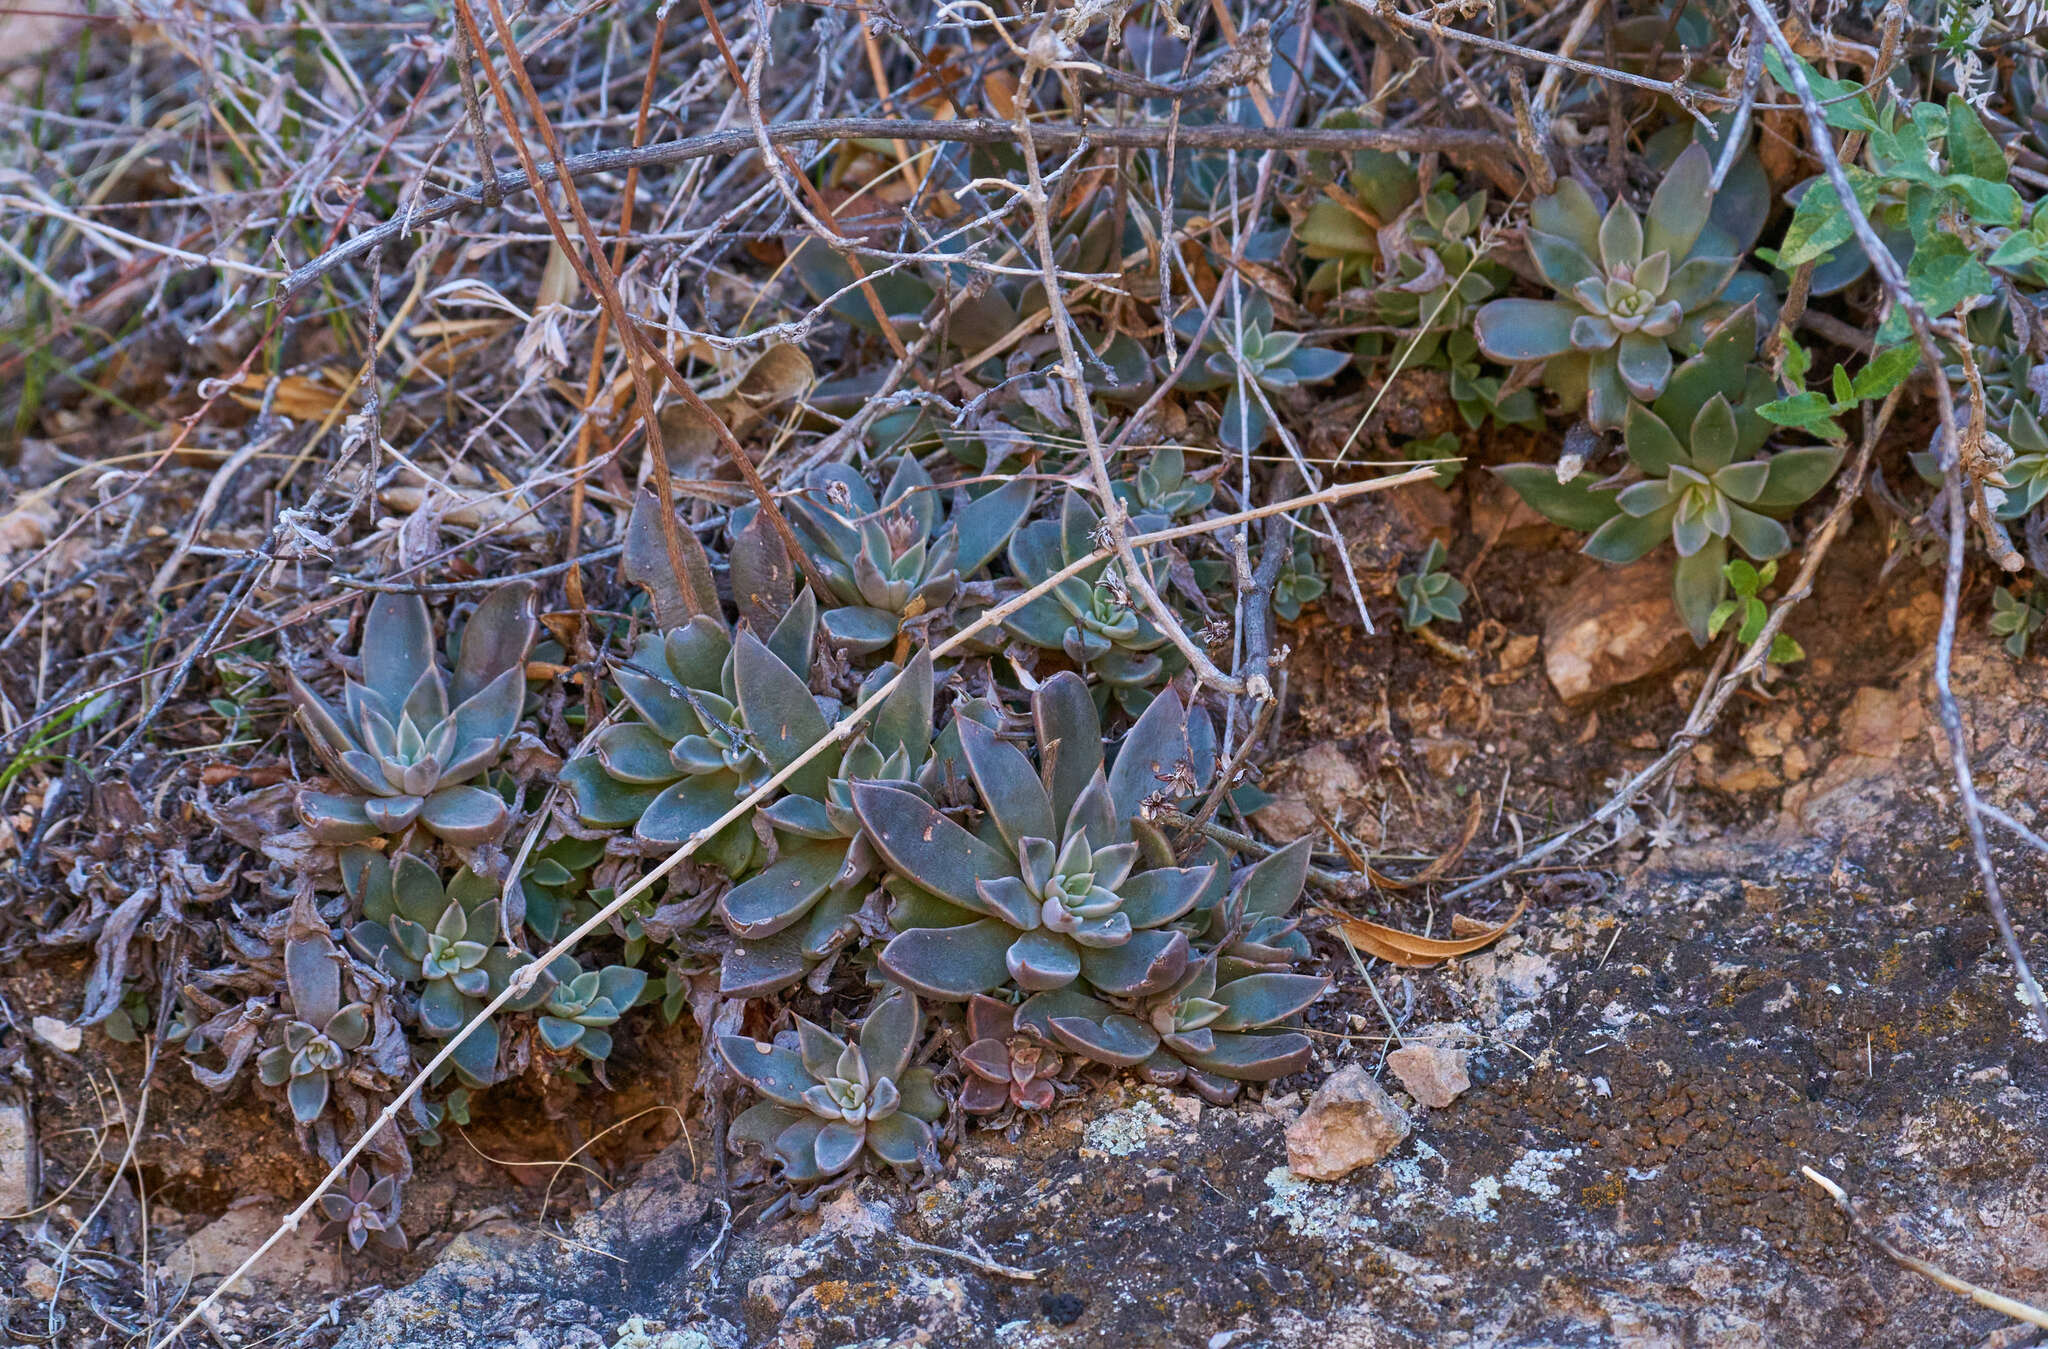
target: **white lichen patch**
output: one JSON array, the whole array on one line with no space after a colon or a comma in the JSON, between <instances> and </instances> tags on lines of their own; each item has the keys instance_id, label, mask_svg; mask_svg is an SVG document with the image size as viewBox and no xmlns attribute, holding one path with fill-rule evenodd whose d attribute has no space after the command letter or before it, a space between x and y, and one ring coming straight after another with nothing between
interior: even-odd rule
<instances>
[{"instance_id":1,"label":"white lichen patch","mask_svg":"<svg viewBox=\"0 0 2048 1349\"><path fill-rule=\"evenodd\" d=\"M1263 1210L1284 1221L1292 1234L1330 1240L1356 1237L1379 1226L1377 1220L1357 1212L1355 1192L1342 1186L1305 1180L1294 1175L1285 1164L1270 1169L1265 1178L1272 1195L1261 1206Z\"/></svg>"},{"instance_id":2,"label":"white lichen patch","mask_svg":"<svg viewBox=\"0 0 2048 1349\"><path fill-rule=\"evenodd\" d=\"M1142 1099L1125 1108L1099 1117L1087 1123L1083 1135L1083 1147L1110 1156L1126 1156L1141 1150L1159 1137L1173 1131L1173 1125L1148 1101Z\"/></svg>"},{"instance_id":3,"label":"white lichen patch","mask_svg":"<svg viewBox=\"0 0 2048 1349\"><path fill-rule=\"evenodd\" d=\"M1551 1151L1531 1150L1524 1152L1510 1167L1502 1181L1504 1185L1522 1190L1540 1199L1550 1200L1558 1198L1562 1191L1552 1178L1572 1158L1578 1155L1578 1148L1566 1148Z\"/></svg>"},{"instance_id":4,"label":"white lichen patch","mask_svg":"<svg viewBox=\"0 0 2048 1349\"><path fill-rule=\"evenodd\" d=\"M1482 1222L1494 1222L1498 1218L1494 1208L1501 1191L1501 1179L1491 1176L1483 1176L1476 1180L1465 1195L1451 1201L1447 1207L1448 1213Z\"/></svg>"},{"instance_id":5,"label":"white lichen patch","mask_svg":"<svg viewBox=\"0 0 2048 1349\"><path fill-rule=\"evenodd\" d=\"M610 1349L717 1349L715 1343L701 1331L690 1329L668 1331L651 1329L645 1318L635 1315L617 1328L617 1339Z\"/></svg>"}]
</instances>

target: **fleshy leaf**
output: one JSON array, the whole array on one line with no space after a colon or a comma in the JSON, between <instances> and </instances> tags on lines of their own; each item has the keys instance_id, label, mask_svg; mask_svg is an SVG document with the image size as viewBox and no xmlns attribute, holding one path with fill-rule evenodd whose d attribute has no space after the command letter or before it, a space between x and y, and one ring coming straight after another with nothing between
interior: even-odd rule
<instances>
[{"instance_id":1,"label":"fleshy leaf","mask_svg":"<svg viewBox=\"0 0 2048 1349\"><path fill-rule=\"evenodd\" d=\"M1555 468L1544 464L1525 463L1498 466L1491 469L1533 508L1556 523L1568 528L1581 531L1594 531L1619 512L1612 491L1596 490L1589 480L1591 475L1583 474L1567 483L1558 483Z\"/></svg>"},{"instance_id":2,"label":"fleshy leaf","mask_svg":"<svg viewBox=\"0 0 2048 1349\"><path fill-rule=\"evenodd\" d=\"M855 783L853 794L856 813L878 849L893 867L928 891L962 906L978 910L983 907L975 887L976 878L1013 874L1009 856L939 813L926 800L902 788L876 782Z\"/></svg>"},{"instance_id":3,"label":"fleshy leaf","mask_svg":"<svg viewBox=\"0 0 2048 1349\"><path fill-rule=\"evenodd\" d=\"M1186 934L1176 930L1159 929L1134 932L1124 944L1106 948L1084 948L1081 953L1082 975L1099 991L1118 996L1134 996L1161 991L1177 982L1186 968L1191 954Z\"/></svg>"},{"instance_id":4,"label":"fleshy leaf","mask_svg":"<svg viewBox=\"0 0 2048 1349\"><path fill-rule=\"evenodd\" d=\"M986 993L1002 986L1010 977L1005 957L1017 933L1001 921L985 919L948 928L919 928L900 933L886 945L879 959L882 970L894 981L921 994L945 1001L962 1001L975 993Z\"/></svg>"}]
</instances>

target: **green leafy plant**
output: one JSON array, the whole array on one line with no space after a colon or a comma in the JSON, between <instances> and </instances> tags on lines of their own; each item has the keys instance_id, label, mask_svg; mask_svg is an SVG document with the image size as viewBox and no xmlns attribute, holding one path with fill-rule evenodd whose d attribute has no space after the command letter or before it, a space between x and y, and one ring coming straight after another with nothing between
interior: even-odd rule
<instances>
[{"instance_id":1,"label":"green leafy plant","mask_svg":"<svg viewBox=\"0 0 2048 1349\"><path fill-rule=\"evenodd\" d=\"M1042 683L1032 701L1039 765L978 721L955 719L963 756L985 814L981 832L968 832L912 789L884 783L856 783L851 792L860 821L895 876L894 936L880 954L880 967L893 980L922 994L954 1002L1011 985L1031 992L1082 983L1104 992L1130 997L1167 988L1183 974L1191 958L1187 935L1171 925L1194 907L1213 874L1213 866L1138 868L1140 851L1133 825L1163 783L1191 758L1183 707L1170 689L1157 697L1127 735L1113 769L1104 773L1100 722L1083 681L1065 671Z\"/></svg>"},{"instance_id":2,"label":"green leafy plant","mask_svg":"<svg viewBox=\"0 0 2048 1349\"><path fill-rule=\"evenodd\" d=\"M402 854L394 861L368 849L354 847L342 855L343 887L364 916L348 933L349 945L376 968L418 991L414 1011L420 1030L435 1038L450 1038L472 1019L531 958L501 942L498 887L465 867L445 887L434 869L414 854ZM486 1022L458 1045L452 1063L466 1086L483 1088L495 1080L500 1037L495 1022ZM531 1011L554 992L555 980L549 970L524 994L506 1004L511 1012Z\"/></svg>"},{"instance_id":3,"label":"green leafy plant","mask_svg":"<svg viewBox=\"0 0 2048 1349\"><path fill-rule=\"evenodd\" d=\"M952 602L962 580L980 571L1028 516L1035 494L1035 481L1020 476L970 501L963 492L949 517L942 514L933 481L913 456L901 456L879 501L860 474L846 465L827 464L811 472L806 491L791 500L793 521L837 604L820 615L828 641L858 657L894 644L907 624L926 624Z\"/></svg>"},{"instance_id":4,"label":"green leafy plant","mask_svg":"<svg viewBox=\"0 0 2048 1349\"><path fill-rule=\"evenodd\" d=\"M793 1186L810 1186L870 1162L902 1173L938 1165L932 1125L945 1111L930 1068L910 1066L923 1016L916 997L898 988L877 1000L852 1043L799 1016L795 1028L770 1045L739 1036L721 1036L718 1049L727 1066L765 1099L746 1110L731 1125L727 1139L735 1151L757 1146L779 1164L781 1179Z\"/></svg>"},{"instance_id":5,"label":"green leafy plant","mask_svg":"<svg viewBox=\"0 0 2048 1349\"><path fill-rule=\"evenodd\" d=\"M1404 604L1404 624L1411 631L1422 628L1439 619L1448 622L1462 622L1461 604L1470 596L1467 587L1455 577L1441 570L1446 555L1440 541L1433 538L1415 573L1401 575L1396 581L1396 589Z\"/></svg>"},{"instance_id":6,"label":"green leafy plant","mask_svg":"<svg viewBox=\"0 0 2048 1349\"><path fill-rule=\"evenodd\" d=\"M284 945L285 973L293 1013L279 1025L275 1042L257 1056L259 1077L265 1086L285 1087L287 1100L296 1122L308 1126L318 1120L326 1108L333 1080L345 1070L350 1054L365 1042L370 1031L369 1010L364 1003L341 1004L341 956L325 932L289 938Z\"/></svg>"},{"instance_id":7,"label":"green leafy plant","mask_svg":"<svg viewBox=\"0 0 2048 1349\"><path fill-rule=\"evenodd\" d=\"M2023 204L2011 183L2004 153L1970 103L1952 93L1944 105L1919 101L1908 106L1888 91L1882 101L1861 85L1827 78L1805 65L1805 77L1820 99L1830 127L1863 134L1866 166L1845 164L1845 174L1858 202L1881 235L1906 243L1906 281L1915 298L1935 317L1950 314L1995 291L1996 277L1963 226L2016 230L2023 224ZM1869 266L1831 180L1823 177L1802 185L1776 261L1787 270L1808 262L1833 264L1830 289L1846 285ZM1879 327L1877 341L1892 344L1909 335L1906 313L1894 307ZM2009 248L1997 266L2018 266L2035 260L2030 236ZM1792 88L1789 74L1774 51L1765 57L1780 88Z\"/></svg>"},{"instance_id":8,"label":"green leafy plant","mask_svg":"<svg viewBox=\"0 0 2048 1349\"><path fill-rule=\"evenodd\" d=\"M1914 343L1904 343L1877 351L1853 377L1839 363L1834 369L1828 393L1808 389L1757 407L1758 415L1775 424L1802 430L1816 438L1839 444L1848 437L1837 419L1865 403L1883 399L1910 376L1920 361L1920 350ZM1811 359L1805 349L1786 335L1784 371L1787 382L1797 388L1804 385Z\"/></svg>"},{"instance_id":9,"label":"green leafy plant","mask_svg":"<svg viewBox=\"0 0 2048 1349\"><path fill-rule=\"evenodd\" d=\"M1709 616L1707 631L1710 638L1718 635L1730 619L1740 615L1736 636L1737 642L1747 647L1761 633L1768 618L1768 609L1759 594L1774 581L1777 569L1776 561L1765 562L1759 569L1740 558L1725 564L1723 574L1734 594L1733 598L1721 600ZM1804 659L1805 653L1797 641L1782 632L1774 636L1767 657L1771 663L1785 665Z\"/></svg>"},{"instance_id":10,"label":"green leafy plant","mask_svg":"<svg viewBox=\"0 0 2048 1349\"><path fill-rule=\"evenodd\" d=\"M1996 587L1993 597L1993 611L1988 624L1993 634L2005 637L2005 649L2016 658L2024 658L2031 638L2041 627L2048 614L2048 591L2037 585L2022 595L2017 595L2006 587Z\"/></svg>"},{"instance_id":11,"label":"green leafy plant","mask_svg":"<svg viewBox=\"0 0 2048 1349\"><path fill-rule=\"evenodd\" d=\"M469 783L495 766L517 724L525 697L524 664L537 625L533 588L519 583L499 588L480 604L462 633L452 675L443 669L435 653L431 621L424 602L415 594L381 593L373 600L364 624L360 657L364 681L346 680L343 711L338 711L289 670L285 683L306 736L343 791L299 793L299 817L317 839L342 846L419 828L461 848L496 841L510 820L510 810L499 794Z\"/></svg>"},{"instance_id":12,"label":"green leafy plant","mask_svg":"<svg viewBox=\"0 0 2048 1349\"><path fill-rule=\"evenodd\" d=\"M1020 1031L1015 1024L1016 1010L1011 1004L978 993L967 1001L967 1043L957 1056L962 1069L961 1108L971 1114L992 1114L1007 1108L1036 1112L1048 1111L1056 1101L1055 1087L1064 1063L1043 1037Z\"/></svg>"},{"instance_id":13,"label":"green leafy plant","mask_svg":"<svg viewBox=\"0 0 2048 1349\"><path fill-rule=\"evenodd\" d=\"M1237 322L1227 313L1218 316L1201 342L1206 358L1191 365L1178 387L1198 392L1226 388L1230 389L1220 415L1218 438L1226 448L1243 453L1260 448L1270 437L1273 429L1260 398L1240 391L1240 377L1274 395L1333 378L1350 362L1349 353L1304 345L1301 333L1275 330L1271 302L1261 292L1244 299ZM1174 320L1176 331L1191 342L1200 329L1203 313L1198 307L1184 312Z\"/></svg>"},{"instance_id":14,"label":"green leafy plant","mask_svg":"<svg viewBox=\"0 0 2048 1349\"><path fill-rule=\"evenodd\" d=\"M1698 643L1706 643L1710 616L1725 593L1729 543L1759 562L1781 555L1790 548L1790 535L1778 518L1824 487L1841 462L1838 446L1762 452L1771 427L1755 410L1769 392L1768 376L1748 362L1755 349L1755 310L1746 307L1721 325L1701 352L1675 371L1663 396L1651 405L1631 404L1624 434L1631 467L1624 475L1591 484L1582 477L1561 483L1549 465L1513 464L1494 470L1537 510L1566 527L1592 531L1583 551L1616 566L1640 559L1668 539L1675 547L1674 596L1679 611Z\"/></svg>"},{"instance_id":15,"label":"green leafy plant","mask_svg":"<svg viewBox=\"0 0 2048 1349\"><path fill-rule=\"evenodd\" d=\"M1674 366L1673 352L1695 352L1716 323L1739 305L1769 292L1761 274L1740 272L1738 257L1702 252L1700 245L1711 212L1711 158L1698 144L1681 154L1655 192L1645 217L1620 200L1607 207L1576 179L1562 179L1555 193L1534 203L1526 235L1529 257L1559 299L1501 298L1485 304L1474 317L1477 345L1488 357L1504 363L1545 362L1545 381L1571 408L1584 404L1587 418L1597 430L1620 428L1632 398L1648 402L1664 394Z\"/></svg>"}]
</instances>

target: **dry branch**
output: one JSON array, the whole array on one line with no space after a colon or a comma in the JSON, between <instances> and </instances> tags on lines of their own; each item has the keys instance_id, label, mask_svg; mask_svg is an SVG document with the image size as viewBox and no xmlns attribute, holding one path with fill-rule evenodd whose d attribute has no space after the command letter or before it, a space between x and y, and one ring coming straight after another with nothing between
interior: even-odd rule
<instances>
[{"instance_id":1,"label":"dry branch","mask_svg":"<svg viewBox=\"0 0 2048 1349\"><path fill-rule=\"evenodd\" d=\"M1514 162L1513 144L1492 133L1452 128L1423 128L1403 130L1144 125L1091 126L1049 123L1031 125L1031 140L1040 149L1064 149L1085 144L1107 149L1162 149L1170 144L1189 149L1297 150L1343 152L1364 149L1443 153L1451 156ZM890 138L960 144L1017 144L1020 133L1014 123L987 119L933 121L881 118L848 118L785 122L757 131L748 128L566 157L560 170L553 164L537 165L538 182L551 183L565 174L572 181L603 174L678 164L701 158L755 151L761 135L774 145ZM279 300L289 304L318 278L388 240L484 204L489 191L504 196L532 191L537 180L526 171L515 171L411 209L350 239L291 272L280 285Z\"/></svg>"}]
</instances>

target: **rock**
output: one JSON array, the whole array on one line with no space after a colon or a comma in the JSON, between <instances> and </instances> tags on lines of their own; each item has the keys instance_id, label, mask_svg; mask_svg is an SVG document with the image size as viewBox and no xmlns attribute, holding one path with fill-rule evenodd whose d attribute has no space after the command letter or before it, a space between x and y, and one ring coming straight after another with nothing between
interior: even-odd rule
<instances>
[{"instance_id":1,"label":"rock","mask_svg":"<svg viewBox=\"0 0 2048 1349\"><path fill-rule=\"evenodd\" d=\"M1670 562L1659 555L1619 569L1596 567L1571 585L1562 603L1548 616L1543 641L1545 671L1560 696L1569 704L1585 701L1609 689L1661 672L1682 661L1693 649L1691 639L1672 602Z\"/></svg>"},{"instance_id":2,"label":"rock","mask_svg":"<svg viewBox=\"0 0 2048 1349\"><path fill-rule=\"evenodd\" d=\"M1285 1131L1289 1169L1296 1175L1315 1180L1337 1180L1388 1155L1411 1131L1410 1116L1363 1068L1353 1063L1338 1070L1315 1092L1304 1111Z\"/></svg>"},{"instance_id":3,"label":"rock","mask_svg":"<svg viewBox=\"0 0 2048 1349\"><path fill-rule=\"evenodd\" d=\"M30 1259L21 1269L21 1288L39 1302L47 1302L56 1297L59 1291L59 1283L56 1271L42 1260Z\"/></svg>"},{"instance_id":4,"label":"rock","mask_svg":"<svg viewBox=\"0 0 2048 1349\"><path fill-rule=\"evenodd\" d=\"M778 1320L794 1299L798 1290L796 1280L791 1276L773 1273L760 1275L748 1281L746 1292L746 1303L749 1309L765 1319Z\"/></svg>"},{"instance_id":5,"label":"rock","mask_svg":"<svg viewBox=\"0 0 2048 1349\"><path fill-rule=\"evenodd\" d=\"M1467 1055L1465 1051L1412 1042L1386 1056L1388 1067L1406 1090L1422 1105L1432 1108L1442 1108L1449 1105L1471 1085L1466 1065Z\"/></svg>"},{"instance_id":6,"label":"rock","mask_svg":"<svg viewBox=\"0 0 2048 1349\"><path fill-rule=\"evenodd\" d=\"M1384 499L1399 521L1404 537L1421 543L1425 547L1432 538L1449 547L1455 536L1456 515L1455 504L1449 492L1431 482L1420 482L1385 492Z\"/></svg>"},{"instance_id":7,"label":"rock","mask_svg":"<svg viewBox=\"0 0 2048 1349\"><path fill-rule=\"evenodd\" d=\"M0 1098L0 1219L24 1214L35 1207L38 1188L39 1156L31 1113L25 1100Z\"/></svg>"},{"instance_id":8,"label":"rock","mask_svg":"<svg viewBox=\"0 0 2048 1349\"><path fill-rule=\"evenodd\" d=\"M1332 823L1343 821L1369 843L1377 843L1378 821L1373 784L1339 745L1324 741L1313 744L1272 771L1270 779L1275 785L1277 799L1255 812L1251 818L1268 836L1284 843L1320 831L1317 815Z\"/></svg>"},{"instance_id":9,"label":"rock","mask_svg":"<svg viewBox=\"0 0 2048 1349\"><path fill-rule=\"evenodd\" d=\"M79 1027L70 1025L59 1019L45 1015L37 1015L32 1019L31 1029L35 1037L47 1045L64 1053L74 1053L82 1046L82 1032Z\"/></svg>"},{"instance_id":10,"label":"rock","mask_svg":"<svg viewBox=\"0 0 2048 1349\"><path fill-rule=\"evenodd\" d=\"M1840 744L1846 752L1877 759L1896 760L1905 746L1921 733L1924 717L1918 700L1908 692L1867 686L1858 689L1841 715Z\"/></svg>"},{"instance_id":11,"label":"rock","mask_svg":"<svg viewBox=\"0 0 2048 1349\"><path fill-rule=\"evenodd\" d=\"M179 1286L196 1280L228 1275L278 1227L287 1209L268 1198L240 1202L178 1246L165 1261L165 1274ZM322 1242L315 1236L318 1224L309 1219L298 1231L286 1234L250 1272L245 1280L280 1288L335 1289L347 1282L340 1249L332 1242Z\"/></svg>"}]
</instances>

